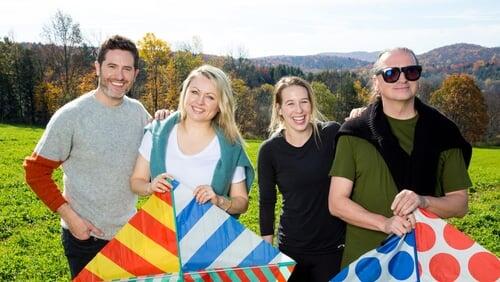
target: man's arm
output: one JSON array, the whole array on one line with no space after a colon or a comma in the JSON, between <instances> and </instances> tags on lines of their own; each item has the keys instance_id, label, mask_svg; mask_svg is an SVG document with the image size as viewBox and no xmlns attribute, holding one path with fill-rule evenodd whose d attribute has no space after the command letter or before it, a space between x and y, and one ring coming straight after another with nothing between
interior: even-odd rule
<instances>
[{"instance_id":1,"label":"man's arm","mask_svg":"<svg viewBox=\"0 0 500 282\"><path fill-rule=\"evenodd\" d=\"M372 230L383 232L387 234L393 233L400 236L411 231L412 226L414 223L408 218L399 216L395 216L388 218L382 215L370 212L355 202L350 199L354 182L347 178L333 176L331 182L328 201L329 209L331 214L340 218L349 224Z\"/></svg>"},{"instance_id":2,"label":"man's arm","mask_svg":"<svg viewBox=\"0 0 500 282\"><path fill-rule=\"evenodd\" d=\"M394 214L405 215L410 213L418 207L427 209L442 218L459 217L463 217L468 211L468 192L467 188L473 186L468 174L461 150L457 148L453 148L441 153L441 157L442 166L438 166L441 170L439 182L444 191L444 196L437 197L431 196L421 196L409 190L403 190L396 196L391 206Z\"/></svg>"},{"instance_id":3,"label":"man's arm","mask_svg":"<svg viewBox=\"0 0 500 282\"><path fill-rule=\"evenodd\" d=\"M79 216L71 207L61 193L52 177L53 171L59 167L62 161L56 161L45 158L33 151L33 154L25 159L23 166L25 170L25 179L28 184L35 193L50 210L59 214L63 220L67 223L71 233L77 238L81 240L89 239L91 231L92 232L97 235L104 235L101 231L89 222Z\"/></svg>"},{"instance_id":4,"label":"man's arm","mask_svg":"<svg viewBox=\"0 0 500 282\"><path fill-rule=\"evenodd\" d=\"M52 172L62 164L62 161L56 161L45 158L39 155L34 151L31 156L25 158L23 165L25 172L25 180L34 192L51 211L56 212L58 208L66 202L52 177Z\"/></svg>"},{"instance_id":5,"label":"man's arm","mask_svg":"<svg viewBox=\"0 0 500 282\"><path fill-rule=\"evenodd\" d=\"M413 212L418 207L427 209L441 218L462 217L468 212L468 196L467 189L463 189L446 193L444 197L423 196L419 195L412 191L406 190L401 191L395 198L391 206L391 208L395 215L404 216Z\"/></svg>"},{"instance_id":6,"label":"man's arm","mask_svg":"<svg viewBox=\"0 0 500 282\"><path fill-rule=\"evenodd\" d=\"M468 211L468 196L467 189L460 190L446 193L444 197L438 197L424 196L428 204L427 207L428 210L443 218L458 217L462 217L466 215Z\"/></svg>"}]
</instances>

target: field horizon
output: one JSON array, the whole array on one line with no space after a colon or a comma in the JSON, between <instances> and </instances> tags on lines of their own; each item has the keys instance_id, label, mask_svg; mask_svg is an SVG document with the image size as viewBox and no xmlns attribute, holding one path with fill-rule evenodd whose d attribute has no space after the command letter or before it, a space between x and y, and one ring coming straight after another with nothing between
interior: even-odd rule
<instances>
[{"instance_id":1,"label":"field horizon","mask_svg":"<svg viewBox=\"0 0 500 282\"><path fill-rule=\"evenodd\" d=\"M29 188L24 180L23 159L30 154L34 148L44 129L39 127L15 124L0 124L0 153L1 157L0 166L0 281L24 281L28 280L43 281L67 281L69 277L69 271L60 241L60 228L58 215L50 212ZM500 147L489 146L485 147L475 147L469 171L474 186L469 191L469 213L463 218L448 221L497 256L500 255L500 205ZM243 224L258 234L258 190L255 180L250 195L250 204L249 209L240 219ZM258 148L262 140L247 140L247 151L255 167ZM62 182L62 172L59 168L53 176L60 186ZM279 215L279 208L277 208L276 214Z\"/></svg>"}]
</instances>

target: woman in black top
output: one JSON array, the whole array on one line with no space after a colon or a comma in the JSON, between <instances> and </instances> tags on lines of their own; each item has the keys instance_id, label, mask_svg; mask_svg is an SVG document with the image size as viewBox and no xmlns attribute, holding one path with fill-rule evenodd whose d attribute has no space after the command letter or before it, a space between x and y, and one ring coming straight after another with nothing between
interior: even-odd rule
<instances>
[{"instance_id":1,"label":"woman in black top","mask_svg":"<svg viewBox=\"0 0 500 282\"><path fill-rule=\"evenodd\" d=\"M270 125L271 137L261 145L258 160L258 177L260 196L260 222L261 234L264 239L272 244L275 220L274 213L277 193L276 185L283 197L283 204L278 233L278 242L280 250L298 262L289 281L327 281L339 272L344 240L345 226L341 220L330 215L328 208L328 197L330 181L329 173L334 155L334 138L340 126L337 122L320 122L321 114L318 110L311 87L308 82L298 77L283 77L275 86L272 117Z\"/></svg>"}]
</instances>

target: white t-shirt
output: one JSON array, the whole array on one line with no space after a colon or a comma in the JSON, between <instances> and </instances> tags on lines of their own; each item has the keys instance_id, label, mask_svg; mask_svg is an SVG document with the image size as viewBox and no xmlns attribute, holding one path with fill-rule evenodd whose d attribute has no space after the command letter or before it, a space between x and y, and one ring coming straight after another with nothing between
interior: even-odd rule
<instances>
[{"instance_id":1,"label":"white t-shirt","mask_svg":"<svg viewBox=\"0 0 500 282\"><path fill-rule=\"evenodd\" d=\"M173 176L176 180L193 189L200 185L211 185L213 174L217 163L221 156L219 141L216 136L200 153L192 155L185 155L179 148L177 140L177 136L178 123L172 129L168 139L166 155L165 161L167 169L167 173ZM152 148L152 135L148 130L144 136L139 150L140 154L149 162ZM246 179L244 167L238 166L233 175L232 183L237 183Z\"/></svg>"}]
</instances>

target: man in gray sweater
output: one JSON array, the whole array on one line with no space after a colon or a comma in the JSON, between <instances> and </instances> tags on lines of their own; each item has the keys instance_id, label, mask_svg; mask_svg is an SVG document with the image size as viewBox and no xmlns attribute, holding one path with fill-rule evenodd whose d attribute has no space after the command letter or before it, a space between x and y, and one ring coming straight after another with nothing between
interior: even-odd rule
<instances>
[{"instance_id":1,"label":"man in gray sweater","mask_svg":"<svg viewBox=\"0 0 500 282\"><path fill-rule=\"evenodd\" d=\"M60 215L62 228L62 242L73 279L129 219L135 212L137 197L130 189L129 180L136 159L143 134L143 127L148 123L149 115L141 103L124 95L131 89L138 72L139 55L135 44L127 38L116 35L106 40L100 47L95 65L97 75L99 79L98 87L63 106L53 115L47 126L32 155L26 158L24 164L27 182L42 201L53 211ZM53 171L61 165L64 171L64 194L60 191L51 177Z\"/></svg>"}]
</instances>

